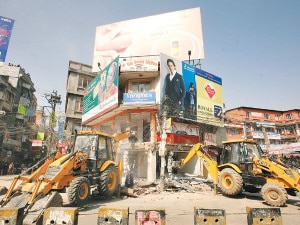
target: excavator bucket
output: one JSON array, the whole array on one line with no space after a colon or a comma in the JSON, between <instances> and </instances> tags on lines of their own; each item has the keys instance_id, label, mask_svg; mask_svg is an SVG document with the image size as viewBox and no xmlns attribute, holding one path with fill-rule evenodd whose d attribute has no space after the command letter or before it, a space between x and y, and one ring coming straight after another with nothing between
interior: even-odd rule
<instances>
[{"instance_id":1,"label":"excavator bucket","mask_svg":"<svg viewBox=\"0 0 300 225\"><path fill-rule=\"evenodd\" d=\"M51 192L45 196L41 197L38 197L34 203L30 205L27 204L32 194L28 193L23 193L23 194L12 197L8 203L3 207L3 210L7 209L8 211L12 208L24 208L24 212L23 225L31 224L41 225L43 220L43 216L44 210L50 207L61 207L63 202L62 199L61 195L57 192Z\"/></svg>"}]
</instances>

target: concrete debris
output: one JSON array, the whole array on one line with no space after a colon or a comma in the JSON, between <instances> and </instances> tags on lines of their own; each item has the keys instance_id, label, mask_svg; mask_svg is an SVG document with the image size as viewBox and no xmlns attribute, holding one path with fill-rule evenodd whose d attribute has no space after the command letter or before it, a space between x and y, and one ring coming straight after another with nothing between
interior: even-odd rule
<instances>
[{"instance_id":1,"label":"concrete debris","mask_svg":"<svg viewBox=\"0 0 300 225\"><path fill-rule=\"evenodd\" d=\"M204 191L213 191L213 183L211 180L198 177L188 176L176 176L176 177L165 179L165 186L164 190L167 192L187 192L192 193ZM136 180L133 187L130 191L124 191L120 194L126 195L129 197L136 197L144 195L154 194L158 194L160 193L159 180L155 182L148 182L144 180Z\"/></svg>"}]
</instances>

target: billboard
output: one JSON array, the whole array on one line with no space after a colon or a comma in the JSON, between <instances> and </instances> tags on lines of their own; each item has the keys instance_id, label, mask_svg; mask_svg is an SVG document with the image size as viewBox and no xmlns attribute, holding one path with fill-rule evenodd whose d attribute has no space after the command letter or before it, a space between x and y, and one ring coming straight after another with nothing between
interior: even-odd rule
<instances>
[{"instance_id":1,"label":"billboard","mask_svg":"<svg viewBox=\"0 0 300 225\"><path fill-rule=\"evenodd\" d=\"M14 23L14 20L4 17L0 16L0 62L5 62L6 55L10 39Z\"/></svg>"},{"instance_id":2,"label":"billboard","mask_svg":"<svg viewBox=\"0 0 300 225\"><path fill-rule=\"evenodd\" d=\"M181 61L162 53L161 55L160 76L160 81L161 87L159 99L162 107L166 107L165 109L161 107L161 110L167 110L169 116L180 117L197 121L203 123L218 126L223 126L223 102L222 83L222 79L219 77Z\"/></svg>"},{"instance_id":3,"label":"billboard","mask_svg":"<svg viewBox=\"0 0 300 225\"><path fill-rule=\"evenodd\" d=\"M189 59L188 51L191 51L190 59L204 59L204 54L202 28L200 8L189 9L146 17L100 26L96 28L93 63L93 72L99 71L98 62L103 68L117 56L123 57L140 56L154 56L158 58L161 52L169 55L182 61Z\"/></svg>"},{"instance_id":4,"label":"billboard","mask_svg":"<svg viewBox=\"0 0 300 225\"><path fill-rule=\"evenodd\" d=\"M116 57L107 67L98 73L98 74L84 90L83 104L82 119L82 123L84 124L92 120L117 107L118 105L118 92L119 78L118 80L119 74L119 57Z\"/></svg>"},{"instance_id":5,"label":"billboard","mask_svg":"<svg viewBox=\"0 0 300 225\"><path fill-rule=\"evenodd\" d=\"M207 72L203 70L196 68L195 80L197 88L197 120L202 122L208 124L219 126L224 126L223 109L223 99L222 82L221 78Z\"/></svg>"}]
</instances>

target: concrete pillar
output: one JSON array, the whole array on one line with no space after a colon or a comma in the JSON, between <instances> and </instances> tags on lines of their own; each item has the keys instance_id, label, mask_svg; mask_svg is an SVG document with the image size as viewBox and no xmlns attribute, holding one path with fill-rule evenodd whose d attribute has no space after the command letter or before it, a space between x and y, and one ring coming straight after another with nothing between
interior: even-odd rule
<instances>
[{"instance_id":1,"label":"concrete pillar","mask_svg":"<svg viewBox=\"0 0 300 225\"><path fill-rule=\"evenodd\" d=\"M147 153L148 153L147 174L147 181L152 182L154 182L156 179L156 153L158 152L154 151L153 151L149 149Z\"/></svg>"},{"instance_id":2,"label":"concrete pillar","mask_svg":"<svg viewBox=\"0 0 300 225\"><path fill-rule=\"evenodd\" d=\"M156 163L157 165L156 158L156 154L157 154L156 150L150 149L148 149L147 152L148 155L147 160L147 181L152 182L154 182L156 179ZM150 117L151 115L150 122L150 142L153 143L156 141L156 135L157 137L156 130L156 112L151 112Z\"/></svg>"},{"instance_id":3,"label":"concrete pillar","mask_svg":"<svg viewBox=\"0 0 300 225\"><path fill-rule=\"evenodd\" d=\"M138 120L140 121L137 121L138 128L137 129L137 135L138 143L142 143L143 141L143 120Z\"/></svg>"}]
</instances>

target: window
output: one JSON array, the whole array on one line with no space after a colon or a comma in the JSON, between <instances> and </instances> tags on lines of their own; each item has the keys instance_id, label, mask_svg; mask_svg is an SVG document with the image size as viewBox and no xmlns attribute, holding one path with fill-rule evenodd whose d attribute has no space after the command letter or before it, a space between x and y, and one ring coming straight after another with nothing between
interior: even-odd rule
<instances>
[{"instance_id":1,"label":"window","mask_svg":"<svg viewBox=\"0 0 300 225\"><path fill-rule=\"evenodd\" d=\"M78 87L84 88L94 79L91 77L85 76L81 75L80 77L79 75L78 83Z\"/></svg>"},{"instance_id":2,"label":"window","mask_svg":"<svg viewBox=\"0 0 300 225\"><path fill-rule=\"evenodd\" d=\"M290 113L291 114L286 114L286 120L290 120L293 119L293 115Z\"/></svg>"},{"instance_id":3,"label":"window","mask_svg":"<svg viewBox=\"0 0 300 225\"><path fill-rule=\"evenodd\" d=\"M151 82L149 81L142 81L140 82L132 82L132 86L131 91L134 92L147 92L151 91Z\"/></svg>"},{"instance_id":4,"label":"window","mask_svg":"<svg viewBox=\"0 0 300 225\"><path fill-rule=\"evenodd\" d=\"M285 129L283 128L277 128L277 133L278 133L282 135L286 134L285 133Z\"/></svg>"},{"instance_id":5,"label":"window","mask_svg":"<svg viewBox=\"0 0 300 225\"><path fill-rule=\"evenodd\" d=\"M298 117L300 120L300 112L298 112Z\"/></svg>"},{"instance_id":6,"label":"window","mask_svg":"<svg viewBox=\"0 0 300 225\"><path fill-rule=\"evenodd\" d=\"M246 116L247 118L251 117L251 112L246 112Z\"/></svg>"},{"instance_id":7,"label":"window","mask_svg":"<svg viewBox=\"0 0 300 225\"><path fill-rule=\"evenodd\" d=\"M270 119L270 114L265 113L264 116L265 119Z\"/></svg>"},{"instance_id":8,"label":"window","mask_svg":"<svg viewBox=\"0 0 300 225\"><path fill-rule=\"evenodd\" d=\"M83 97L76 96L78 97L76 97L75 107L75 111L82 111L83 105Z\"/></svg>"},{"instance_id":9,"label":"window","mask_svg":"<svg viewBox=\"0 0 300 225\"><path fill-rule=\"evenodd\" d=\"M14 97L12 93L8 92L6 92L6 98L7 102L11 103L12 102L13 102Z\"/></svg>"},{"instance_id":10,"label":"window","mask_svg":"<svg viewBox=\"0 0 300 225\"><path fill-rule=\"evenodd\" d=\"M292 127L286 127L287 134L294 134L294 128Z\"/></svg>"},{"instance_id":11,"label":"window","mask_svg":"<svg viewBox=\"0 0 300 225\"><path fill-rule=\"evenodd\" d=\"M279 115L275 115L275 120L279 121L281 118L281 116Z\"/></svg>"},{"instance_id":12,"label":"window","mask_svg":"<svg viewBox=\"0 0 300 225\"><path fill-rule=\"evenodd\" d=\"M237 129L228 129L228 133L230 136L234 136L238 135L238 133Z\"/></svg>"}]
</instances>

